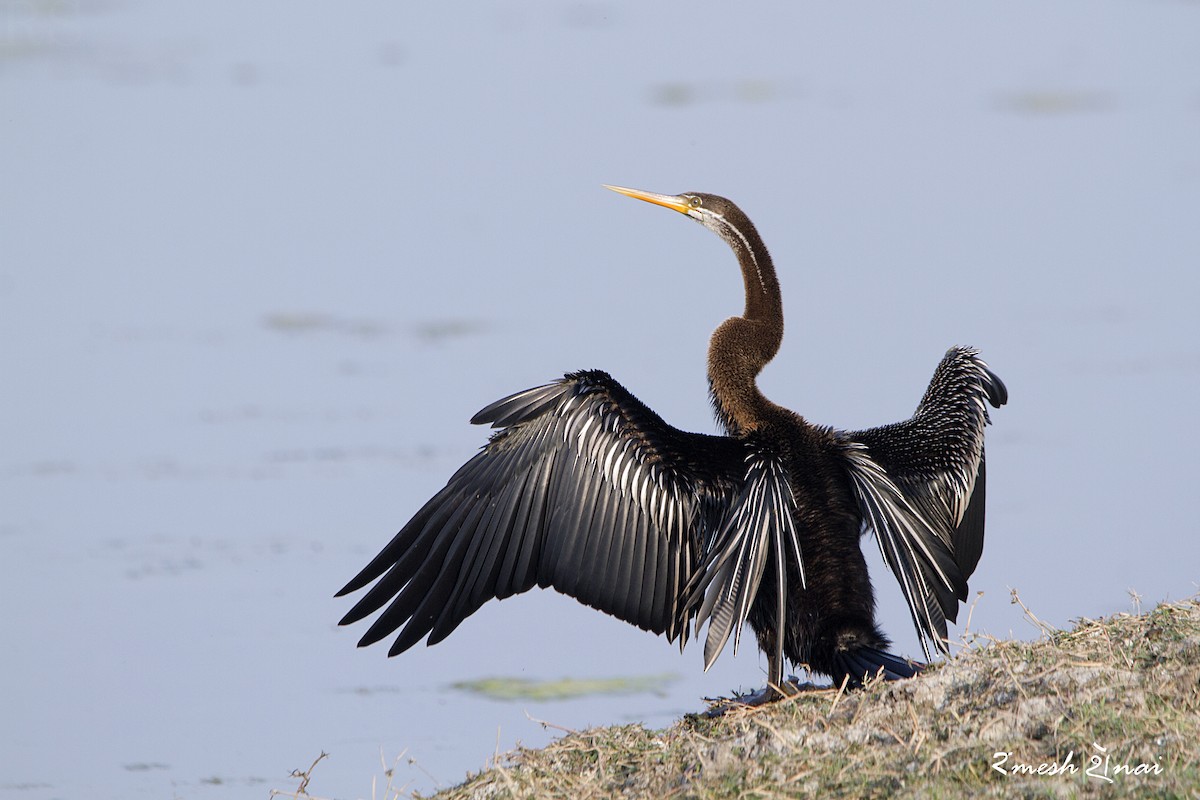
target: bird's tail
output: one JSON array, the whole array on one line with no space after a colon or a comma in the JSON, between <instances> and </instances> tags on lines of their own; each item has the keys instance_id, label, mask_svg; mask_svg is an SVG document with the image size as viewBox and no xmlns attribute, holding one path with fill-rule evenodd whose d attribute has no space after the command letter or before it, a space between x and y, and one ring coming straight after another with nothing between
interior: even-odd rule
<instances>
[{"instance_id":1,"label":"bird's tail","mask_svg":"<svg viewBox=\"0 0 1200 800\"><path fill-rule=\"evenodd\" d=\"M833 676L836 684L840 685L843 677L848 677L848 685L852 687L860 686L868 679L896 680L914 677L926 666L878 649L864 647L840 652L836 657L836 667L841 674Z\"/></svg>"}]
</instances>

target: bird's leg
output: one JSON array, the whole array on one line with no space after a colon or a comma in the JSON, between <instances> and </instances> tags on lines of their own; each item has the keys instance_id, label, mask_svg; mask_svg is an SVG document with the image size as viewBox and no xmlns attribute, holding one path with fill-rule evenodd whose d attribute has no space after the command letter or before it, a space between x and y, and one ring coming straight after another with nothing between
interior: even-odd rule
<instances>
[{"instance_id":1,"label":"bird's leg","mask_svg":"<svg viewBox=\"0 0 1200 800\"><path fill-rule=\"evenodd\" d=\"M768 677L768 688L772 688L778 691L783 691L783 669L782 644L782 637L781 632L776 632L777 643L773 653L769 656Z\"/></svg>"}]
</instances>

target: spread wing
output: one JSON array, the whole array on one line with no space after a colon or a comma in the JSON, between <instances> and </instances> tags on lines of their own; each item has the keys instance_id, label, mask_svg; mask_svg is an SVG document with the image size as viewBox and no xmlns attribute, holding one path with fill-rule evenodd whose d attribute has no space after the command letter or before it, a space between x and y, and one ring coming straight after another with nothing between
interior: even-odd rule
<instances>
[{"instance_id":1,"label":"spread wing","mask_svg":"<svg viewBox=\"0 0 1200 800\"><path fill-rule=\"evenodd\" d=\"M387 606L359 642L363 646L400 631L388 654L396 655L427 636L430 645L442 640L487 600L548 586L639 627L685 642L697 602L689 603L685 590L711 544L757 522L749 513L733 523L727 519L746 493L746 443L730 438L687 433L671 427L604 372L572 373L561 380L507 397L482 409L471 421L499 428L485 447L466 463L339 595L376 582L340 622L347 625Z\"/></svg>"},{"instance_id":2,"label":"spread wing","mask_svg":"<svg viewBox=\"0 0 1200 800\"><path fill-rule=\"evenodd\" d=\"M903 422L842 435L857 497L866 525L874 531L885 562L899 581L927 656L930 639L941 652L946 652L947 620L956 621L959 603L967 598L967 580L976 567L983 548L985 481L984 452L984 426L990 422L986 404L999 408L1007 401L1007 388L972 348L958 347L949 350L935 371L934 376L913 417Z\"/></svg>"}]
</instances>

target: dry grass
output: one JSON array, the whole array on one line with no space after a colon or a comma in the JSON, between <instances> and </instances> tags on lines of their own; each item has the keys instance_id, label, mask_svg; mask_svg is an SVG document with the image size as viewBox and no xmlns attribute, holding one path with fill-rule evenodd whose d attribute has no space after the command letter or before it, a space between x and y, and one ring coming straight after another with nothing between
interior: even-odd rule
<instances>
[{"instance_id":1,"label":"dry grass","mask_svg":"<svg viewBox=\"0 0 1200 800\"><path fill-rule=\"evenodd\" d=\"M1160 605L1148 614L1122 614L1102 620L1080 620L1071 632L1043 626L1044 638L1035 642L996 641L975 637L957 658L911 681L872 684L860 691L816 690L761 709L734 711L719 719L686 718L667 730L653 731L632 725L573 732L540 749L519 749L494 766L435 796L447 800L489 800L493 798L757 798L819 796L823 798L1052 797L1098 796L1200 798L1200 603L1190 601ZM1010 753L999 772L997 753ZM1028 771L1011 772L1018 763Z\"/></svg>"},{"instance_id":2,"label":"dry grass","mask_svg":"<svg viewBox=\"0 0 1200 800\"><path fill-rule=\"evenodd\" d=\"M1000 641L969 635L959 656L909 681L869 684L863 691L812 690L764 708L735 710L718 719L689 716L669 729L655 731L632 725L569 732L543 749L520 749L499 758L495 765L434 796L443 800L503 800L509 798L653 798L726 799L792 797L849 798L1008 798L1127 797L1200 799L1200 602L1193 600L1161 605L1146 614L1122 614L1099 620L1081 619L1071 631L1056 630L1024 611L1044 635L1036 642ZM372 798L389 800L410 796L384 763L387 786L375 785ZM297 792L273 792L272 796L316 800L305 791L316 759L308 771L294 773L301 782Z\"/></svg>"}]
</instances>

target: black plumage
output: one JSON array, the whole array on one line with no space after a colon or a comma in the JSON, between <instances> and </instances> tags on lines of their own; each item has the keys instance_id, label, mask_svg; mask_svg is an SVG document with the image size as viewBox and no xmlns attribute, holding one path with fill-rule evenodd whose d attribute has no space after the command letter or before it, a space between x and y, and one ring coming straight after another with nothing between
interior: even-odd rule
<instances>
[{"instance_id":1,"label":"black plumage","mask_svg":"<svg viewBox=\"0 0 1200 800\"><path fill-rule=\"evenodd\" d=\"M875 623L875 600L859 538L872 530L888 567L898 578L925 651L947 652L947 620L954 620L982 550L984 526L984 429L988 404L999 407L1008 399L1005 387L971 347L949 349L911 420L853 433L817 426L764 398L755 377L778 351L783 329L781 297L773 262L753 225L733 202L699 192L669 196L609 186L623 194L672 208L706 225L733 247L742 269L746 292L745 312L719 325L710 343L708 368L713 404L727 435L713 436L676 430L601 370L579 372L491 403L470 421L497 429L484 448L463 466L339 595L374 584L341 621L348 625L384 608L359 642L365 646L400 631L388 654L401 653L423 638L436 644L485 602L541 587L554 589L681 645L707 622L705 669L748 622L769 660L769 685L782 687L785 660L854 684L876 673L888 678L911 677L919 666L887 652L890 643Z\"/></svg>"}]
</instances>

